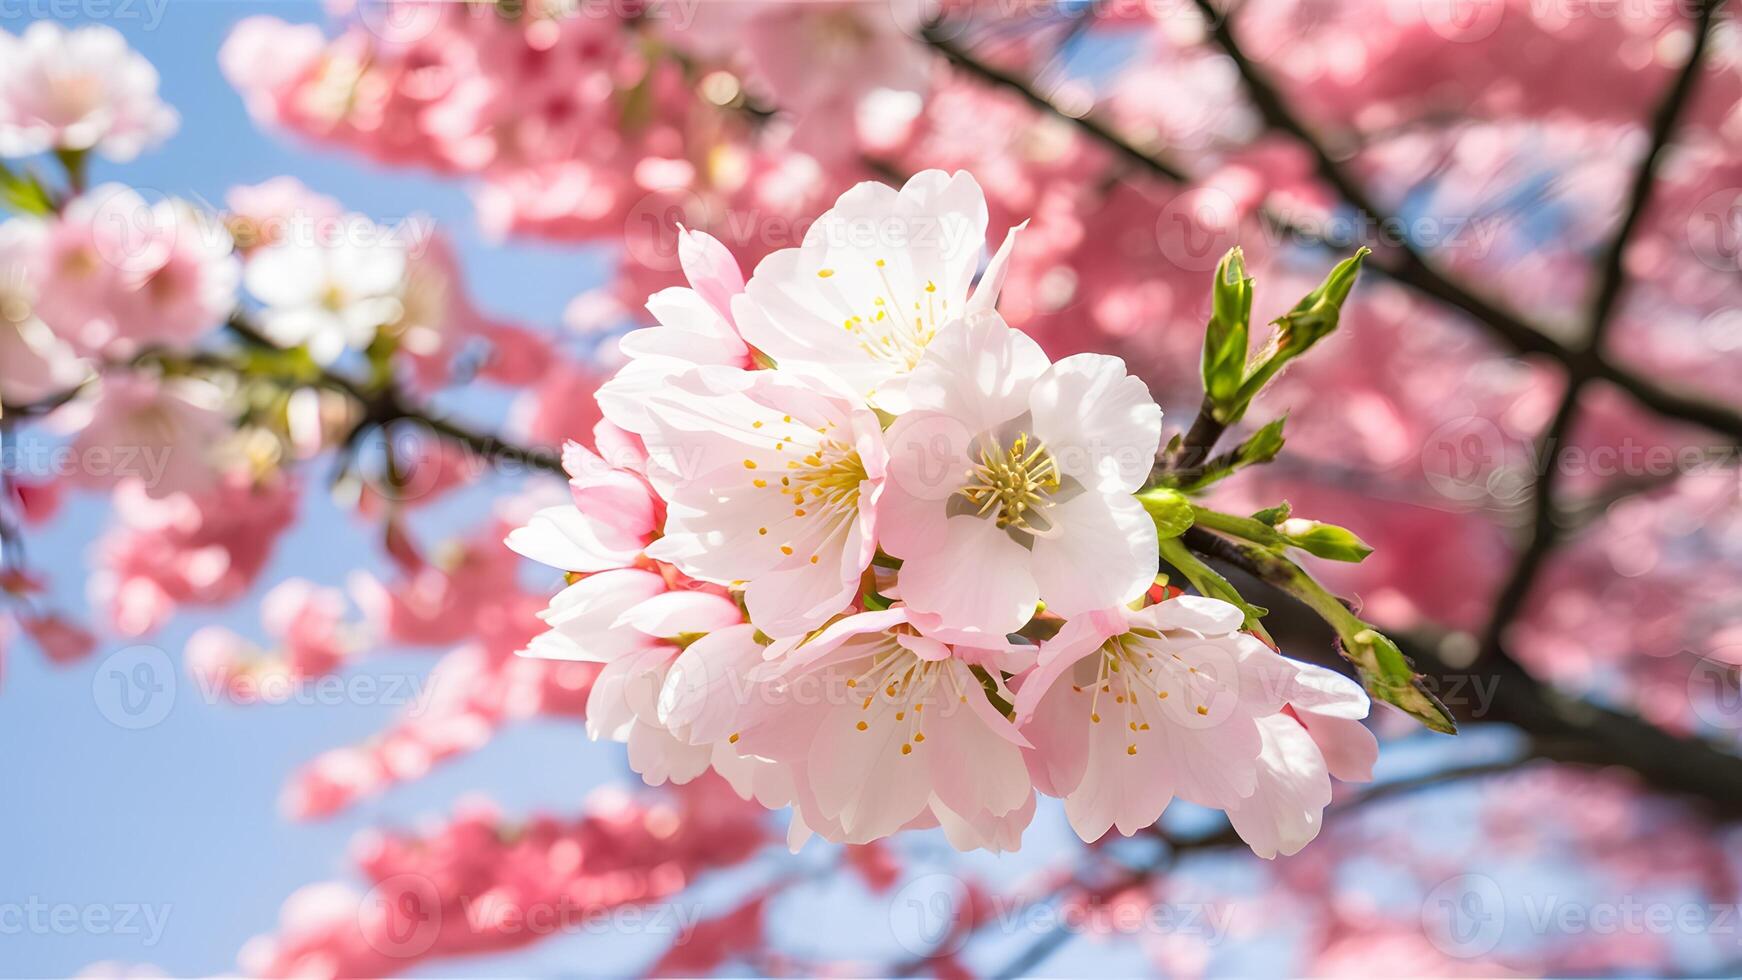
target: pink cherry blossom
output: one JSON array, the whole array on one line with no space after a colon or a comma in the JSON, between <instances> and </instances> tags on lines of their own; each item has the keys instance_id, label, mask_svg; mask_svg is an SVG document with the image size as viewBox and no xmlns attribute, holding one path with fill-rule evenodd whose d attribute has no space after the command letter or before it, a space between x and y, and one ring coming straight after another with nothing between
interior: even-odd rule
<instances>
[{"instance_id":1,"label":"pink cherry blossom","mask_svg":"<svg viewBox=\"0 0 1742 980\"><path fill-rule=\"evenodd\" d=\"M879 407L896 412L904 410L906 377L918 366L929 345L953 323L972 312L992 309L1016 235L1013 229L972 297L969 290L979 263L988 221L982 190L969 174L926 171L910 179L900 191L876 182L862 183L846 193L807 230L802 247L777 251L758 264L741 298L733 301L734 316L746 340L784 366L809 366L828 372Z\"/></svg>"},{"instance_id":2,"label":"pink cherry blossom","mask_svg":"<svg viewBox=\"0 0 1742 980\"><path fill-rule=\"evenodd\" d=\"M678 253L689 287L670 287L650 296L646 306L659 325L630 332L620 340L623 353L633 359L655 357L691 364L718 364L750 368L750 352L733 324L732 297L744 292L745 282L736 262L719 241L704 233L679 229Z\"/></svg>"},{"instance_id":3,"label":"pink cherry blossom","mask_svg":"<svg viewBox=\"0 0 1742 980\"><path fill-rule=\"evenodd\" d=\"M93 396L84 397L59 410L58 422L76 433L72 446L80 467L72 482L89 487L107 487L126 480L136 481L150 497L204 493L219 480L221 443L230 430L220 391L208 382L191 378L154 379L144 375L113 372L104 375Z\"/></svg>"},{"instance_id":4,"label":"pink cherry blossom","mask_svg":"<svg viewBox=\"0 0 1742 980\"><path fill-rule=\"evenodd\" d=\"M253 185L238 186L229 191L225 199L228 209L227 219L239 250L246 251L276 243L287 238L313 240L327 233L322 229L340 221L344 212L338 201L315 192L293 177L281 176Z\"/></svg>"},{"instance_id":5,"label":"pink cherry blossom","mask_svg":"<svg viewBox=\"0 0 1742 980\"><path fill-rule=\"evenodd\" d=\"M1043 595L1049 609L1065 617L1132 601L1149 588L1158 566L1154 524L1131 494L1144 482L1160 440L1160 412L1141 382L1127 375L1119 359L1084 353L1051 365L1036 343L989 311L943 333L927 352L907 385L914 410L898 419L888 432L891 459L880 544L903 563L899 580L902 598L916 610L938 614L957 627L1009 633L1027 622Z\"/></svg>"},{"instance_id":6,"label":"pink cherry blossom","mask_svg":"<svg viewBox=\"0 0 1742 980\"><path fill-rule=\"evenodd\" d=\"M142 347L159 344L188 344L223 321L234 308L240 271L229 234L217 220L176 199L164 199L150 205L131 188L106 183L73 200L51 225L46 244L37 312L56 334L84 354L127 356Z\"/></svg>"},{"instance_id":7,"label":"pink cherry blossom","mask_svg":"<svg viewBox=\"0 0 1742 980\"><path fill-rule=\"evenodd\" d=\"M38 277L46 234L46 226L32 219L16 218L0 223L0 392L9 402L20 403L50 396L69 390L83 378L84 368L70 347L56 336L37 316Z\"/></svg>"},{"instance_id":8,"label":"pink cherry blossom","mask_svg":"<svg viewBox=\"0 0 1742 980\"><path fill-rule=\"evenodd\" d=\"M129 161L168 137L178 126L178 114L158 98L158 72L145 58L131 49L118 31L105 25L88 25L69 30L52 20L37 20L17 37L0 30L0 156L26 156L50 150L93 151L116 161Z\"/></svg>"},{"instance_id":9,"label":"pink cherry blossom","mask_svg":"<svg viewBox=\"0 0 1742 980\"><path fill-rule=\"evenodd\" d=\"M1154 823L1174 796L1227 811L1235 827L1261 857L1295 853L1317 833L1319 812L1331 801L1326 764L1303 723L1282 712L1285 705L1341 720L1365 717L1368 700L1357 685L1327 670L1284 659L1241 630L1243 616L1236 607L1215 599L1182 595L1137 611L1113 610L1071 620L1042 648L1036 670L1022 681L1015 705L1021 728L1035 746L1027 755L1038 788L1064 799L1072 825L1084 840L1096 840L1112 826L1128 836ZM1365 776L1351 759L1358 747L1337 754L1343 776ZM1349 733L1327 727L1326 738L1350 739Z\"/></svg>"},{"instance_id":10,"label":"pink cherry blossom","mask_svg":"<svg viewBox=\"0 0 1742 980\"><path fill-rule=\"evenodd\" d=\"M374 889L369 896L341 881L308 886L285 901L277 933L252 939L239 957L248 973L264 976L381 976L423 961L519 948L548 935L577 929L603 911L669 898L707 871L741 863L766 837L754 810L737 801L714 780L633 799L617 792L596 795L579 816L567 820L543 815L512 823L487 804L472 803L440 825L423 832L371 832L359 838L353 849L358 871Z\"/></svg>"},{"instance_id":11,"label":"pink cherry blossom","mask_svg":"<svg viewBox=\"0 0 1742 980\"><path fill-rule=\"evenodd\" d=\"M658 696L671 662L680 653L679 638L713 632L742 622L737 604L715 590L669 590L665 578L653 572L627 568L590 574L555 597L542 617L550 628L532 640L524 652L536 658L602 663L586 708L589 735L627 743L630 765L651 785L688 782L708 769L713 755L712 745L691 746L663 724L657 715Z\"/></svg>"},{"instance_id":12,"label":"pink cherry blossom","mask_svg":"<svg viewBox=\"0 0 1742 980\"><path fill-rule=\"evenodd\" d=\"M635 566L664 524L666 504L648 484L641 465L635 459L616 466L573 441L564 448L564 466L569 475L571 503L540 509L524 526L512 530L504 541L511 550L562 571L588 573Z\"/></svg>"},{"instance_id":13,"label":"pink cherry blossom","mask_svg":"<svg viewBox=\"0 0 1742 980\"><path fill-rule=\"evenodd\" d=\"M25 617L19 622L24 632L31 638L51 661L58 664L72 663L89 656L96 647L97 639L89 630L63 616L52 614Z\"/></svg>"},{"instance_id":14,"label":"pink cherry blossom","mask_svg":"<svg viewBox=\"0 0 1742 980\"><path fill-rule=\"evenodd\" d=\"M718 707L687 705L687 698L738 698L733 746L741 753L772 759L789 768L796 784L795 822L831 840L863 843L893 834L904 827L941 824L957 848L1015 849L1033 811L1033 790L1022 759L1026 740L990 700L981 680L1021 666L1021 656L1001 642L990 648L953 645L918 629L906 608L846 616L808 639L776 645L765 667L747 674L750 689L730 683L730 655L706 650L701 642L687 649L674 670L680 697L668 697L669 711L720 712Z\"/></svg>"},{"instance_id":15,"label":"pink cherry blossom","mask_svg":"<svg viewBox=\"0 0 1742 980\"><path fill-rule=\"evenodd\" d=\"M732 41L741 46L752 84L783 97L783 106L795 116L795 147L820 159L838 158L852 153L858 142L857 122L863 105L874 97L904 94L917 105L933 73L930 58L913 40L921 25L921 7L896 4L869 4L831 0L800 0L792 3L765 5L720 5L706 9L690 31L674 32L681 42L699 46L717 55L732 53Z\"/></svg>"},{"instance_id":16,"label":"pink cherry blossom","mask_svg":"<svg viewBox=\"0 0 1742 980\"><path fill-rule=\"evenodd\" d=\"M823 381L790 372L744 372L728 369L699 369L676 378L644 403L651 428L644 432L652 457L648 478L670 506L663 537L647 550L651 557L672 563L694 577L724 585L743 582L751 621L770 635L785 636L810 630L848 605L875 553L886 457L879 418L848 393Z\"/></svg>"},{"instance_id":17,"label":"pink cherry blossom","mask_svg":"<svg viewBox=\"0 0 1742 980\"><path fill-rule=\"evenodd\" d=\"M545 660L516 655L542 627L536 615L544 601L505 582L491 584L496 599L491 607L475 607L466 634L472 638L442 656L423 679L422 689L387 728L376 736L322 752L291 775L280 801L287 815L302 820L326 818L368 797L379 795L401 784L424 778L438 765L484 748L501 729L535 718L581 719L598 669L596 664Z\"/></svg>"},{"instance_id":18,"label":"pink cherry blossom","mask_svg":"<svg viewBox=\"0 0 1742 980\"><path fill-rule=\"evenodd\" d=\"M228 629L218 626L205 626L189 638L185 654L189 672L216 690L225 690L239 703L249 703L258 697L263 682L293 681L320 677L337 670L351 652L355 637L348 636L343 621L345 603L342 591L320 587L303 579L290 579L272 588L262 601L262 627L273 639L276 649L260 651Z\"/></svg>"},{"instance_id":19,"label":"pink cherry blossom","mask_svg":"<svg viewBox=\"0 0 1742 980\"><path fill-rule=\"evenodd\" d=\"M226 475L218 484L199 494L176 493L154 499L139 480L118 484L113 497L119 522L98 544L97 570L91 581L92 601L104 610L112 627L126 636L142 635L161 627L181 605L213 605L233 601L249 588L274 550L277 538L296 518L297 484L283 477L257 482L239 475Z\"/></svg>"}]
</instances>

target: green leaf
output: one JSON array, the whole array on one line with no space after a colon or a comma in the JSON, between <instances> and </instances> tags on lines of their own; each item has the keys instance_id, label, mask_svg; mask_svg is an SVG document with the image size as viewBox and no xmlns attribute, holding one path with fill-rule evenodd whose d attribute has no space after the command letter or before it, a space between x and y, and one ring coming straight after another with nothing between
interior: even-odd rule
<instances>
[{"instance_id":1,"label":"green leaf","mask_svg":"<svg viewBox=\"0 0 1742 980\"><path fill-rule=\"evenodd\" d=\"M1217 456L1205 462L1200 472L1180 487L1187 491L1202 490L1248 466L1264 464L1273 461L1284 445L1283 430L1287 417L1283 416L1263 426L1229 452Z\"/></svg>"},{"instance_id":2,"label":"green leaf","mask_svg":"<svg viewBox=\"0 0 1742 980\"><path fill-rule=\"evenodd\" d=\"M1352 289L1369 249L1362 247L1354 255L1335 266L1322 283L1298 302L1295 307L1273 322L1275 330L1259 354L1234 400L1241 412L1286 365L1335 330L1339 322L1341 309Z\"/></svg>"},{"instance_id":3,"label":"green leaf","mask_svg":"<svg viewBox=\"0 0 1742 980\"><path fill-rule=\"evenodd\" d=\"M1261 427L1237 447L1235 454L1237 461L1236 468L1252 465L1267 463L1273 460L1284 446L1283 430L1287 419L1286 414Z\"/></svg>"},{"instance_id":4,"label":"green leaf","mask_svg":"<svg viewBox=\"0 0 1742 980\"><path fill-rule=\"evenodd\" d=\"M1161 539L1177 538L1192 526L1194 520L1192 503L1181 493L1167 488L1154 488L1138 494L1137 498L1152 518Z\"/></svg>"},{"instance_id":5,"label":"green leaf","mask_svg":"<svg viewBox=\"0 0 1742 980\"><path fill-rule=\"evenodd\" d=\"M31 215L44 216L54 212L54 195L34 173L17 174L0 165L0 204L18 213Z\"/></svg>"}]
</instances>

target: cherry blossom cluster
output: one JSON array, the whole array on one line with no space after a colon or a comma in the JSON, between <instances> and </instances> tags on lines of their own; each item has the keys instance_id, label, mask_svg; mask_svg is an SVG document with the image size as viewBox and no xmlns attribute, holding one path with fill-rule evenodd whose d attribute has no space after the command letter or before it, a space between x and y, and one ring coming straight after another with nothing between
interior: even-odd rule
<instances>
[{"instance_id":1,"label":"cherry blossom cluster","mask_svg":"<svg viewBox=\"0 0 1742 980\"><path fill-rule=\"evenodd\" d=\"M604 792L589 800L582 815L568 821L542 815L516 823L486 805L472 803L438 826L419 833L364 834L353 846L354 861L371 887L364 893L338 880L308 885L285 900L277 933L256 937L240 953L244 969L253 976L384 976L439 958L511 950L557 935L578 935L608 927L612 914L669 899L708 871L739 863L760 847L766 834L757 810L735 798L724 785L710 778L664 794ZM679 941L688 922L663 927Z\"/></svg>"},{"instance_id":2,"label":"cherry blossom cluster","mask_svg":"<svg viewBox=\"0 0 1742 980\"><path fill-rule=\"evenodd\" d=\"M686 285L648 299L656 324L622 339L628 363L601 387L596 445L565 448L572 502L541 511L507 538L511 548L570 575L527 654L602 664L586 708L590 734L627 743L630 763L651 784L689 781L711 768L766 806L793 806L792 836L865 843L910 827L940 825L957 848L1016 849L1040 792L1060 798L1084 840L1148 828L1174 797L1225 810L1258 854L1294 853L1315 835L1333 775L1365 780L1377 745L1363 726L1368 697L1340 674L1285 658L1248 631L1245 611L1229 602L1161 588L1157 521L1140 499L1161 445L1161 409L1117 357L1084 353L1055 361L996 312L997 295L1021 229L1013 228L981 272L988 211L972 176L925 171L898 189L872 182L852 188L812 225L802 246L770 254L747 280L721 244L699 231L681 234Z\"/></svg>"}]
</instances>

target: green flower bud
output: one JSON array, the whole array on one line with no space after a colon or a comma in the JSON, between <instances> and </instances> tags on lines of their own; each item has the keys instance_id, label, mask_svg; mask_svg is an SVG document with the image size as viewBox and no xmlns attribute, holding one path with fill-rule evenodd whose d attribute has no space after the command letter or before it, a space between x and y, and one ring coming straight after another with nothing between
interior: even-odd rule
<instances>
[{"instance_id":1,"label":"green flower bud","mask_svg":"<svg viewBox=\"0 0 1742 980\"><path fill-rule=\"evenodd\" d=\"M1237 245L1227 253L1218 265L1212 295L1212 314L1207 325L1202 355L1202 376L1205 392L1212 405L1230 404L1244 380L1249 341L1249 327L1252 298L1252 281L1246 274L1242 251Z\"/></svg>"},{"instance_id":2,"label":"green flower bud","mask_svg":"<svg viewBox=\"0 0 1742 980\"><path fill-rule=\"evenodd\" d=\"M1319 557L1330 560L1359 563L1374 550L1352 532L1340 526L1299 518L1289 518L1276 525L1277 530L1288 539L1289 543Z\"/></svg>"}]
</instances>

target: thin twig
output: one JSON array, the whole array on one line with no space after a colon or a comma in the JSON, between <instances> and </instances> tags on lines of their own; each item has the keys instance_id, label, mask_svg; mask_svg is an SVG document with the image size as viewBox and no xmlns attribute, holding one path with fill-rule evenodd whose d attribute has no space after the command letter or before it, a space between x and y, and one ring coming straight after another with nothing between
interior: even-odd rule
<instances>
[{"instance_id":1,"label":"thin twig","mask_svg":"<svg viewBox=\"0 0 1742 980\"><path fill-rule=\"evenodd\" d=\"M454 420L433 414L428 409L410 404L393 386L374 392L344 374L322 367L317 380L321 385L347 394L364 408L363 417L344 441L353 443L367 428L384 426L401 420L423 425L434 433L460 445L478 456L498 463L529 467L558 475L564 474L560 457L546 450L518 445L491 434L480 432ZM238 312L225 325L235 335L253 346L275 350L279 348Z\"/></svg>"}]
</instances>

